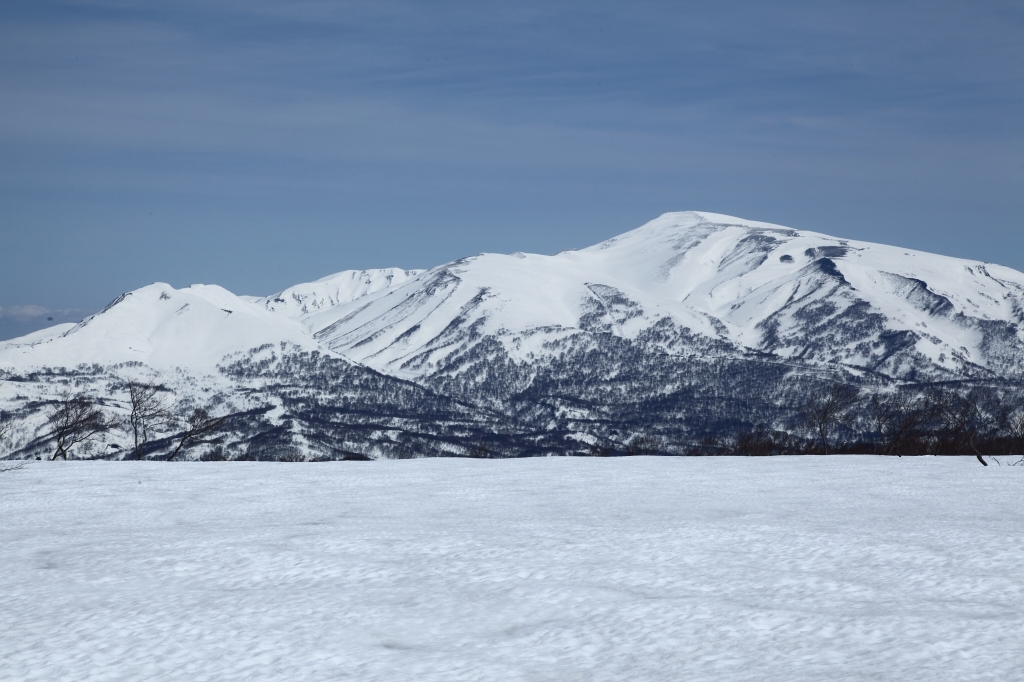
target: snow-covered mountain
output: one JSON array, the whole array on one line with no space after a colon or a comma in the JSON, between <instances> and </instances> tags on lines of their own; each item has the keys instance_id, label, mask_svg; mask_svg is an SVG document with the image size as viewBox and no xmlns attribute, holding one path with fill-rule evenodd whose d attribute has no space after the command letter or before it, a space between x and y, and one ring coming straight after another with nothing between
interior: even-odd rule
<instances>
[{"instance_id":1,"label":"snow-covered mountain","mask_svg":"<svg viewBox=\"0 0 1024 682\"><path fill-rule=\"evenodd\" d=\"M478 345L494 343L511 361L535 364L561 352L558 341L586 334L608 334L630 340L643 340L664 352L686 354L690 345L767 353L779 358L846 365L899 377L915 371L945 376L1018 374L1024 367L1024 274L1005 267L850 240L714 214L689 212L667 214L633 231L591 247L550 256L486 254L453 262L343 304L311 312L299 318L323 346L395 376L419 379L445 371Z\"/></svg>"},{"instance_id":2,"label":"snow-covered mountain","mask_svg":"<svg viewBox=\"0 0 1024 682\"><path fill-rule=\"evenodd\" d=\"M296 318L318 312L325 312L334 307L347 303L364 296L402 283L423 272L422 270L404 270L396 268L356 271L346 271L325 277L314 282L296 285L276 294L265 297L244 297L269 311Z\"/></svg>"},{"instance_id":3,"label":"snow-covered mountain","mask_svg":"<svg viewBox=\"0 0 1024 682\"><path fill-rule=\"evenodd\" d=\"M138 361L158 371L179 368L212 370L228 356L268 343L283 343L307 350L321 348L300 323L265 309L218 286L195 285L179 290L161 282L119 296L102 311L73 326L63 325L0 344L0 367L8 369L54 367L72 368L82 364L112 365Z\"/></svg>"},{"instance_id":4,"label":"snow-covered mountain","mask_svg":"<svg viewBox=\"0 0 1024 682\"><path fill-rule=\"evenodd\" d=\"M422 390L480 411L485 422L498 413L519 420L526 431L566 433L584 443L611 437L646 420L650 430L676 419L679 433L693 432L778 403L803 380L838 372L864 381L1018 379L1024 370L1024 274L1006 267L851 240L710 213L668 213L631 232L584 249L556 254L480 254L421 272L395 269L343 272L266 297L238 297L216 286L194 286L180 291L159 283L122 296L103 311L71 328L64 326L0 344L0 369L13 376L53 368L145 366L149 372L188 374L191 382L238 383L242 364L250 398L294 356L306 358L288 384L318 384L315 393L324 399L344 387L320 385L310 371L328 361L393 385L406 410L417 411L411 391Z\"/></svg>"}]
</instances>

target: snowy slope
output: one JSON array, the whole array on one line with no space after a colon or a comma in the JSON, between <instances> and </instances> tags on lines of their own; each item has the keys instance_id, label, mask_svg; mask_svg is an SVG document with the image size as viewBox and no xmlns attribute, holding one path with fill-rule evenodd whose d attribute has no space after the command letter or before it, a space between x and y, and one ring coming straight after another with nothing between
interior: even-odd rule
<instances>
[{"instance_id":1,"label":"snowy slope","mask_svg":"<svg viewBox=\"0 0 1024 682\"><path fill-rule=\"evenodd\" d=\"M195 285L178 291L167 284L155 283L119 297L105 309L69 329L65 325L0 344L0 368L19 369L29 367L75 367L81 364L113 365L128 362L140 362L157 369L186 368L207 370L213 368L227 356L265 344L286 343L308 351L319 348L300 323L272 313L217 286Z\"/></svg>"},{"instance_id":2,"label":"snowy slope","mask_svg":"<svg viewBox=\"0 0 1024 682\"><path fill-rule=\"evenodd\" d=\"M6 341L0 342L0 347L7 346L20 346L31 345L49 341L61 335L77 326L77 323L62 323L46 328L18 337Z\"/></svg>"},{"instance_id":3,"label":"snowy slope","mask_svg":"<svg viewBox=\"0 0 1024 682\"><path fill-rule=\"evenodd\" d=\"M199 405L228 420L213 441L191 443L180 456L185 459L205 457L258 460L407 458L414 456L467 456L486 442L488 452L503 456L564 450L565 430L535 435L520 423L372 370L324 349L287 310L268 310L263 300L241 298L219 287L199 285L177 290L165 284L154 284L119 297L104 310L76 325L61 325L0 344L0 424L13 426L10 437L0 444L0 457L34 458L54 455L47 418L54 401L69 392L84 394L97 401L114 428L72 450L75 458L120 458L134 454L132 436L123 427L129 409L127 379L158 384L160 399L177 416L146 431L151 442L143 456L168 457L187 414Z\"/></svg>"},{"instance_id":4,"label":"snowy slope","mask_svg":"<svg viewBox=\"0 0 1024 682\"><path fill-rule=\"evenodd\" d=\"M655 439L666 452L684 452L704 434L732 433L739 424L790 424L805 396L838 379L871 389L901 381L1019 380L1024 373L1024 274L1005 267L840 238L710 213L668 213L637 229L585 249L557 254L479 254L423 271L390 269L344 272L265 297L242 297L215 286L172 287L158 283L121 296L103 311L70 328L66 324L0 344L0 414L24 415L17 446L32 457L41 444L44 405L70 385L123 402L123 380L134 373L160 383L183 405L193 398L239 414L236 440L224 446L229 455L259 458L282 453L331 458L491 453L495 456L621 450L636 435Z\"/></svg>"},{"instance_id":5,"label":"snowy slope","mask_svg":"<svg viewBox=\"0 0 1024 682\"><path fill-rule=\"evenodd\" d=\"M504 461L431 460L378 462L371 465L251 463L38 462L0 476L0 679L97 681L356 680L363 682L672 682L898 682L1020 681L1024 667L1024 547L1019 539L1024 520L1024 467L982 467L968 458L849 457L536 459Z\"/></svg>"},{"instance_id":6,"label":"snowy slope","mask_svg":"<svg viewBox=\"0 0 1024 682\"><path fill-rule=\"evenodd\" d=\"M326 310L336 306L401 283L421 273L421 270L404 270L396 268L355 271L345 271L328 276L310 283L299 284L271 296L249 299L268 310L289 317L296 317Z\"/></svg>"},{"instance_id":7,"label":"snowy slope","mask_svg":"<svg viewBox=\"0 0 1024 682\"><path fill-rule=\"evenodd\" d=\"M637 229L591 247L550 256L483 254L424 271L392 269L343 272L262 298L236 296L217 286L194 286L179 291L158 283L126 295L101 313L59 334L44 331L0 345L0 367L51 366L138 361L154 366L215 366L225 355L267 344L289 343L304 349L328 349L393 375L416 380L440 372L485 341L514 363L538 363L585 335L604 334L644 342L668 353L767 352L779 358L848 365L901 377L910 372L1017 374L1024 366L1024 274L1005 267L850 240L710 213L668 213Z\"/></svg>"},{"instance_id":8,"label":"snowy slope","mask_svg":"<svg viewBox=\"0 0 1024 682\"><path fill-rule=\"evenodd\" d=\"M536 363L557 350L551 344L581 330L635 339L653 328L668 328L726 343L740 350L768 351L779 357L848 364L898 376L919 369L958 373L987 370L995 373L1020 372L1024 356L1019 325L1024 319L1024 275L1005 267L849 240L716 214L687 212L666 214L640 228L587 249L550 256L485 254L450 263L358 300L306 315L302 320L325 346L384 371L413 378L429 375L485 339L497 340L513 361Z\"/></svg>"}]
</instances>

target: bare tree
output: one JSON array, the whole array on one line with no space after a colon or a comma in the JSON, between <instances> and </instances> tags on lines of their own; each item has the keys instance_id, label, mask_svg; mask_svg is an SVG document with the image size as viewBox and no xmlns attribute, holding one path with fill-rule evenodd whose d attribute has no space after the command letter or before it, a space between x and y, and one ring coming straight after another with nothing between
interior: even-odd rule
<instances>
[{"instance_id":1,"label":"bare tree","mask_svg":"<svg viewBox=\"0 0 1024 682\"><path fill-rule=\"evenodd\" d=\"M942 450L946 450L955 455L959 455L967 446L967 438L966 433L968 425L973 416L973 406L963 399L962 395L958 392L934 386L930 386L927 392L927 398L930 404L935 422L935 438L934 451L936 455Z\"/></svg>"},{"instance_id":2,"label":"bare tree","mask_svg":"<svg viewBox=\"0 0 1024 682\"><path fill-rule=\"evenodd\" d=\"M11 430L11 426L10 422L4 419L3 413L0 413L0 445L4 444L3 443L9 435ZM1 381L0 380L0 386L5 382Z\"/></svg>"},{"instance_id":3,"label":"bare tree","mask_svg":"<svg viewBox=\"0 0 1024 682\"><path fill-rule=\"evenodd\" d=\"M988 447L988 454L998 461L993 455L993 448L997 447L998 440L1001 433L1004 395L989 389L974 389L968 393L966 399L974 404L972 420L968 423L967 430L968 442L977 458L983 465L987 465L977 444L981 443L983 448Z\"/></svg>"},{"instance_id":4,"label":"bare tree","mask_svg":"<svg viewBox=\"0 0 1024 682\"><path fill-rule=\"evenodd\" d=\"M658 454L661 450L662 446L659 440L652 436L645 434L636 434L626 445L625 451L627 456L636 456L653 455Z\"/></svg>"},{"instance_id":5,"label":"bare tree","mask_svg":"<svg viewBox=\"0 0 1024 682\"><path fill-rule=\"evenodd\" d=\"M166 461L171 461L178 455L180 451L191 444L203 442L213 442L208 438L223 427L229 417L212 417L206 409L201 407L195 409L184 418L184 429L180 436L178 444Z\"/></svg>"},{"instance_id":6,"label":"bare tree","mask_svg":"<svg viewBox=\"0 0 1024 682\"><path fill-rule=\"evenodd\" d=\"M1019 396L1013 396L1007 401L1011 404L1005 405L999 416L999 426L1010 442L1012 454L1020 457L1018 464L1024 462L1024 400Z\"/></svg>"},{"instance_id":7,"label":"bare tree","mask_svg":"<svg viewBox=\"0 0 1024 682\"><path fill-rule=\"evenodd\" d=\"M934 419L937 424L935 449L936 455L945 450L948 454L957 455L968 454L971 450L982 465L989 466L976 446L978 439L996 428L998 420L991 405L991 401L984 391L976 388L968 391L932 387L927 393Z\"/></svg>"},{"instance_id":8,"label":"bare tree","mask_svg":"<svg viewBox=\"0 0 1024 682\"><path fill-rule=\"evenodd\" d=\"M125 421L125 429L134 438L134 450L136 459L142 460L141 447L147 443L152 432L169 422L171 415L169 407L161 394L165 389L156 385L137 382L129 380L128 387L130 412Z\"/></svg>"},{"instance_id":9,"label":"bare tree","mask_svg":"<svg viewBox=\"0 0 1024 682\"><path fill-rule=\"evenodd\" d=\"M805 405L803 411L805 422L811 429L821 444L825 455L829 455L829 440L838 426L847 422L851 415L852 409L860 399L859 389L843 384L832 384L826 391L810 399Z\"/></svg>"},{"instance_id":10,"label":"bare tree","mask_svg":"<svg viewBox=\"0 0 1024 682\"><path fill-rule=\"evenodd\" d=\"M472 458L481 458L485 459L490 457L491 451L485 443L479 443L468 452L467 457Z\"/></svg>"},{"instance_id":11,"label":"bare tree","mask_svg":"<svg viewBox=\"0 0 1024 682\"><path fill-rule=\"evenodd\" d=\"M46 415L50 428L50 435L56 442L56 450L51 460L62 457L66 460L68 453L72 447L108 430L111 425L93 399L83 394L73 395L65 392Z\"/></svg>"},{"instance_id":12,"label":"bare tree","mask_svg":"<svg viewBox=\"0 0 1024 682\"><path fill-rule=\"evenodd\" d=\"M752 429L743 431L735 436L732 440L729 454L736 456L766 456L781 455L794 450L796 446L791 435L787 432L774 429L767 425L762 423Z\"/></svg>"},{"instance_id":13,"label":"bare tree","mask_svg":"<svg viewBox=\"0 0 1024 682\"><path fill-rule=\"evenodd\" d=\"M882 454L900 456L905 453L906 448L918 439L921 431L928 419L929 408L927 403L920 394L904 390L895 390L890 392L873 394L868 402L867 413L880 440Z\"/></svg>"},{"instance_id":14,"label":"bare tree","mask_svg":"<svg viewBox=\"0 0 1024 682\"><path fill-rule=\"evenodd\" d=\"M711 433L706 433L696 442L689 446L686 453L691 456L712 456L730 454L730 448L728 443L724 442L717 434Z\"/></svg>"},{"instance_id":15,"label":"bare tree","mask_svg":"<svg viewBox=\"0 0 1024 682\"><path fill-rule=\"evenodd\" d=\"M1 447L10 433L11 427L10 423L5 421L0 421L0 445ZM0 473L19 469L25 467L25 462L23 461L17 464L8 466L0 466Z\"/></svg>"}]
</instances>

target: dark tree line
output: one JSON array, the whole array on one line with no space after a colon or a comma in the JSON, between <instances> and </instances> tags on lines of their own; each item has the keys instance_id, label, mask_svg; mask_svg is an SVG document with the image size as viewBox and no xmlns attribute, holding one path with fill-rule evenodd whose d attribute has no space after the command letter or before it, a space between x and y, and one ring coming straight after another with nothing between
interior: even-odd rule
<instances>
[{"instance_id":1,"label":"dark tree line","mask_svg":"<svg viewBox=\"0 0 1024 682\"><path fill-rule=\"evenodd\" d=\"M728 454L743 455L870 453L900 456L923 455L974 455L982 465L989 466L985 458L1005 455L1017 457L1014 463L1024 462L1024 391L982 387L965 387L930 384L901 387L864 394L853 386L835 384L806 400L801 407L796 423L786 428L773 428L763 424L739 430L730 437L708 435L690 448L687 454L702 455Z\"/></svg>"},{"instance_id":2,"label":"dark tree line","mask_svg":"<svg viewBox=\"0 0 1024 682\"><path fill-rule=\"evenodd\" d=\"M834 383L815 393L794 411L796 416L787 427L761 424L735 429L731 435L711 431L682 450L682 454L702 456L725 455L764 456L791 454L879 454L900 456L919 455L972 455L988 467L987 456L1016 455L1015 463L1024 463L1024 392L978 387L947 386L930 384L864 392L848 384ZM47 415L56 449L51 459L66 458L71 448L113 428L120 427L133 439L135 459L145 459L146 445L159 432L174 431L173 436L161 438L162 446L171 448L166 461L171 461L193 444L218 442L228 417L213 417L206 408L174 409L163 386L128 382L128 413L119 424L109 419L96 401L82 394L66 394L56 401ZM563 453L600 456L680 453L679 448L652 431L633 436L619 444L608 440L580 451ZM506 455L480 440L484 434L475 434L476 445L461 456L492 458ZM325 413L314 426L321 428L336 425L351 434L358 424L324 421Z\"/></svg>"},{"instance_id":3,"label":"dark tree line","mask_svg":"<svg viewBox=\"0 0 1024 682\"><path fill-rule=\"evenodd\" d=\"M810 427L821 446L823 454L828 455L830 441L836 428L848 424L851 418L853 408L858 402L860 395L856 388L843 384L834 384L825 391L811 398L803 408L803 415L805 423Z\"/></svg>"},{"instance_id":4,"label":"dark tree line","mask_svg":"<svg viewBox=\"0 0 1024 682\"><path fill-rule=\"evenodd\" d=\"M99 400L81 393L48 402L48 438L56 445L51 458L68 458L69 451L111 429L121 429L130 445L125 459L179 459L191 446L218 442L225 446L202 457L260 460L446 456L494 458L551 454L609 456L636 455L756 455L874 453L898 456L928 454L971 455L987 466L991 456L1012 455L1024 462L1024 390L948 383L877 387L878 379L850 375L832 384L815 373L793 379L774 365L758 365L763 374L724 362L701 364L678 378L673 390L645 397L647 377L637 371L612 380L593 376L575 386L560 378L533 387L510 400L503 410L491 409L314 354L292 354L270 368L245 360L226 369L228 376L254 375L263 379L258 390L283 410L284 418L267 419L268 406L219 418L195 403L176 402L172 391L163 385L129 381L117 387L124 397L116 421ZM47 447L44 439L30 447Z\"/></svg>"}]
</instances>

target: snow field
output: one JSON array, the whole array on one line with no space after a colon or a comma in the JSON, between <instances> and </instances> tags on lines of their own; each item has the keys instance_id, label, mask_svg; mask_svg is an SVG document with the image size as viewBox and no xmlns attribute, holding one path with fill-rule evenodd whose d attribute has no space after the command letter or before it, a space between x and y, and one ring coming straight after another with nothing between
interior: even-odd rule
<instances>
[{"instance_id":1,"label":"snow field","mask_svg":"<svg viewBox=\"0 0 1024 682\"><path fill-rule=\"evenodd\" d=\"M804 457L760 459L700 458L542 459L496 461L428 460L299 464L269 463L40 462L0 475L0 677L5 680L675 680L1024 680L1024 468L984 467L967 458Z\"/></svg>"}]
</instances>

